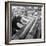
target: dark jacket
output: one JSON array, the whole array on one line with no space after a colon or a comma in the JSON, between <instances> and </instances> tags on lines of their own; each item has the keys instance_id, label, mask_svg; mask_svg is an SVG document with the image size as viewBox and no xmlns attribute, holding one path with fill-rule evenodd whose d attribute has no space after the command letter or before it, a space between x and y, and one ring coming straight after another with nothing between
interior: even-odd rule
<instances>
[{"instance_id":1,"label":"dark jacket","mask_svg":"<svg viewBox=\"0 0 46 46\"><path fill-rule=\"evenodd\" d=\"M12 23L12 28L19 29L21 29L17 26L17 22L22 23L20 22L21 18L19 15L18 17L14 17Z\"/></svg>"}]
</instances>

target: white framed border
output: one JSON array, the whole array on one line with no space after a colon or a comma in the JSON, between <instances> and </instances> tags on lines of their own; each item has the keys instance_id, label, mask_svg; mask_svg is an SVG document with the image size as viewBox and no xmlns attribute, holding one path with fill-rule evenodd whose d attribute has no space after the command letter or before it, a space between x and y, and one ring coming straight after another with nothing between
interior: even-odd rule
<instances>
[{"instance_id":1,"label":"white framed border","mask_svg":"<svg viewBox=\"0 0 46 46\"><path fill-rule=\"evenodd\" d=\"M36 43L45 42L45 4L43 3L34 3L35 6L36 5L42 5L42 12L40 13L42 13L41 17L42 19L41 23L42 27L41 25L42 31L42 35L41 39L30 39L18 40L11 40L11 35L10 31L11 33L10 22L10 4L13 4L9 2L9 37L8 41L9 39L9 44L11 44L18 43L16 44L21 43L19 44L24 43ZM28 2L24 2L21 4L26 3L24 4L29 3L30 2ZM17 3L16 1L15 5ZM31 3L31 1L30 3L29 6ZM14 5L14 2L13 3ZM20 1L20 3L21 3L21 2ZM19 4L19 3L18 2L18 4ZM32 4L33 4L33 3L32 3Z\"/></svg>"}]
</instances>

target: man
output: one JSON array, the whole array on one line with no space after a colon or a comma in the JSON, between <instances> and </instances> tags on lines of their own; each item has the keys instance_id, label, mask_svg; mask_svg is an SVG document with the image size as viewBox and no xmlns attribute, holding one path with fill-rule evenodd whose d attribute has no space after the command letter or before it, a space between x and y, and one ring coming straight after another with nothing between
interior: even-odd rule
<instances>
[{"instance_id":1,"label":"man","mask_svg":"<svg viewBox=\"0 0 46 46\"><path fill-rule=\"evenodd\" d=\"M19 23L23 24L20 22L21 18L21 17L17 15L13 18L12 23L12 35L16 33L16 29L19 30L21 29L17 26L18 21Z\"/></svg>"}]
</instances>

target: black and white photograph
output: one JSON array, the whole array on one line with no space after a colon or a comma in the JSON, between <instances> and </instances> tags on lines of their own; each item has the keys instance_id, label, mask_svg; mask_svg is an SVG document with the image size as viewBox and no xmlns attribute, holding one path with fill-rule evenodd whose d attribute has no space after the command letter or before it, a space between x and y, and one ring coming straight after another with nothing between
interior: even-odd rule
<instances>
[{"instance_id":1,"label":"black and white photograph","mask_svg":"<svg viewBox=\"0 0 46 46\"><path fill-rule=\"evenodd\" d=\"M5 9L6 15L5 14L6 18L6 29L5 33L6 37L5 35L6 41L5 42L10 44L17 43L29 43L27 42L31 43L29 42L33 43L37 42L35 43L40 42L44 42L44 31L45 33L44 28L44 9L45 11L44 7L46 7L44 5L46 4L42 3L38 3L24 2L7 2L5 3L6 11Z\"/></svg>"},{"instance_id":2,"label":"black and white photograph","mask_svg":"<svg viewBox=\"0 0 46 46\"><path fill-rule=\"evenodd\" d=\"M37 7L29 6L12 6L12 18L11 16L12 22L12 37L14 38L11 38L16 40L17 39L28 39L41 38L41 16L40 18L41 14L41 7ZM33 25L34 23L37 24L33 26ZM33 29L31 28L33 27ZM35 23L35 21L36 21L36 22ZM32 29L32 30L31 31L31 29ZM14 35L15 35L15 36L14 37Z\"/></svg>"}]
</instances>

